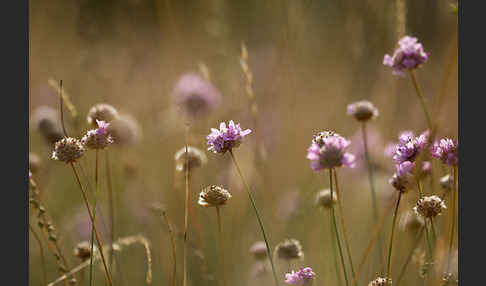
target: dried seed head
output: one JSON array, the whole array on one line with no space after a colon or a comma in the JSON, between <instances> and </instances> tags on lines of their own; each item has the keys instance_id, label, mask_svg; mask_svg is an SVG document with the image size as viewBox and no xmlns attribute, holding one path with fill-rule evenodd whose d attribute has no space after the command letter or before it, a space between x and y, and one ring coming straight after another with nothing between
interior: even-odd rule
<instances>
[{"instance_id":1,"label":"dried seed head","mask_svg":"<svg viewBox=\"0 0 486 286\"><path fill-rule=\"evenodd\" d=\"M31 152L29 152L29 169L32 173L36 173L40 170L42 163L41 165L41 160L39 156L35 153Z\"/></svg>"},{"instance_id":2,"label":"dried seed head","mask_svg":"<svg viewBox=\"0 0 486 286\"><path fill-rule=\"evenodd\" d=\"M142 134L138 122L133 117L126 115L117 118L110 122L110 124L107 129L113 139L114 144L121 145L132 145L137 143L141 140Z\"/></svg>"},{"instance_id":3,"label":"dried seed head","mask_svg":"<svg viewBox=\"0 0 486 286\"><path fill-rule=\"evenodd\" d=\"M257 260L262 260L266 258L267 256L267 250L265 242L261 241L256 241L251 247L249 251Z\"/></svg>"},{"instance_id":4,"label":"dried seed head","mask_svg":"<svg viewBox=\"0 0 486 286\"><path fill-rule=\"evenodd\" d=\"M199 167L207 163L207 158L205 154L199 149L195 147L188 146L187 151L187 164L190 170ZM185 171L186 163L186 148L184 147L176 152L175 156L176 166L176 170L180 172Z\"/></svg>"},{"instance_id":5,"label":"dried seed head","mask_svg":"<svg viewBox=\"0 0 486 286\"><path fill-rule=\"evenodd\" d=\"M83 261L84 261L90 258L91 250L91 246L89 242L87 241L82 241L75 246L73 250L73 255L79 258ZM93 250L95 254L97 252L97 248L96 245L93 245Z\"/></svg>"},{"instance_id":6,"label":"dried seed head","mask_svg":"<svg viewBox=\"0 0 486 286\"><path fill-rule=\"evenodd\" d=\"M219 186L213 185L212 185L205 188L201 191L198 203L200 205L206 207L220 206L226 204L228 200L232 197L230 193L225 189Z\"/></svg>"},{"instance_id":7,"label":"dried seed head","mask_svg":"<svg viewBox=\"0 0 486 286\"><path fill-rule=\"evenodd\" d=\"M118 111L112 105L101 103L102 104L97 104L91 107L89 111L87 116L87 120L88 124L97 127L97 120L106 122L110 122L117 118L118 118Z\"/></svg>"},{"instance_id":8,"label":"dried seed head","mask_svg":"<svg viewBox=\"0 0 486 286\"><path fill-rule=\"evenodd\" d=\"M287 239L278 244L275 249L275 252L278 258L286 260L297 259L303 259L304 253L303 255L302 247L299 241L295 239Z\"/></svg>"},{"instance_id":9,"label":"dried seed head","mask_svg":"<svg viewBox=\"0 0 486 286\"><path fill-rule=\"evenodd\" d=\"M414 212L410 211L407 211L400 219L399 226L401 230L401 231L405 232L406 231L416 231L420 229L420 228L424 226L424 221L423 217L419 216Z\"/></svg>"},{"instance_id":10,"label":"dried seed head","mask_svg":"<svg viewBox=\"0 0 486 286\"><path fill-rule=\"evenodd\" d=\"M53 108L48 106L40 106L33 112L32 121L35 129L39 131L44 139L51 144L55 143L63 138L63 134L62 127L59 121L59 115L57 111Z\"/></svg>"},{"instance_id":11,"label":"dried seed head","mask_svg":"<svg viewBox=\"0 0 486 286\"><path fill-rule=\"evenodd\" d=\"M84 154L85 149L80 141L76 138L66 137L57 142L56 142L54 150L52 154L52 159L68 163L74 162Z\"/></svg>"},{"instance_id":12,"label":"dried seed head","mask_svg":"<svg viewBox=\"0 0 486 286\"><path fill-rule=\"evenodd\" d=\"M377 109L371 102L364 100L363 101L359 101L348 105L347 108L347 114L354 117L359 121L363 121L363 122L376 118L379 114L378 110Z\"/></svg>"},{"instance_id":13,"label":"dried seed head","mask_svg":"<svg viewBox=\"0 0 486 286\"><path fill-rule=\"evenodd\" d=\"M379 277L369 283L368 286L392 286L392 280L389 278L385 278Z\"/></svg>"},{"instance_id":14,"label":"dried seed head","mask_svg":"<svg viewBox=\"0 0 486 286\"><path fill-rule=\"evenodd\" d=\"M99 127L96 129L89 130L86 134L81 140L82 144L87 147L91 149L104 149L109 145L113 143L113 139L107 130L107 128L110 124L103 121L97 121Z\"/></svg>"},{"instance_id":15,"label":"dried seed head","mask_svg":"<svg viewBox=\"0 0 486 286\"><path fill-rule=\"evenodd\" d=\"M453 176L452 176L448 174L448 175L443 176L440 180L440 185L442 188L443 189L448 192L449 190L450 192L453 188Z\"/></svg>"},{"instance_id":16,"label":"dried seed head","mask_svg":"<svg viewBox=\"0 0 486 286\"><path fill-rule=\"evenodd\" d=\"M336 203L337 201L337 196L336 192L333 192L332 201L331 198L331 194L329 189L324 189L326 190L321 190L321 191L317 193L315 201L316 205L325 208L330 208L332 204Z\"/></svg>"},{"instance_id":17,"label":"dried seed head","mask_svg":"<svg viewBox=\"0 0 486 286\"><path fill-rule=\"evenodd\" d=\"M414 206L414 211L419 215L426 218L432 218L440 214L442 210L442 209L446 209L446 205L445 204L438 196L434 195L432 196L426 196L418 200L418 201L415 207Z\"/></svg>"}]
</instances>

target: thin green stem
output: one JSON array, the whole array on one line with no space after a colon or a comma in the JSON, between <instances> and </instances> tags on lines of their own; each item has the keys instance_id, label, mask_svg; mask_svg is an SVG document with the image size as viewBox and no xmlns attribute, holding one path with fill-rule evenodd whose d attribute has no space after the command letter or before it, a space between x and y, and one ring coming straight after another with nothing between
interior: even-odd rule
<instances>
[{"instance_id":1,"label":"thin green stem","mask_svg":"<svg viewBox=\"0 0 486 286\"><path fill-rule=\"evenodd\" d=\"M220 248L221 269L222 277L223 285L225 285L225 274L224 267L225 269L224 256L224 251L222 231L222 226L220 210L219 206L216 206L217 219L218 225L218 232Z\"/></svg>"},{"instance_id":2,"label":"thin green stem","mask_svg":"<svg viewBox=\"0 0 486 286\"><path fill-rule=\"evenodd\" d=\"M234 164L245 187L251 203L256 215L260 228L261 229L266 246L267 251L267 255L269 259L271 265L274 278L275 282L275 285L279 285L273 260L271 253L271 249L269 245L268 241L263 224L261 219L252 194L250 190L249 186L243 174L231 149L229 151L230 154Z\"/></svg>"},{"instance_id":3,"label":"thin green stem","mask_svg":"<svg viewBox=\"0 0 486 286\"><path fill-rule=\"evenodd\" d=\"M185 205L184 228L183 252L183 274L184 272L183 281L183 286L187 286L187 243L188 221L188 216L190 204L189 192L190 190L190 175L188 161L188 144L189 124L186 124L185 145Z\"/></svg>"},{"instance_id":4,"label":"thin green stem","mask_svg":"<svg viewBox=\"0 0 486 286\"><path fill-rule=\"evenodd\" d=\"M93 268L94 246L94 225L96 221L96 211L97 203L98 181L98 153L99 155L98 149L96 149L95 154L96 159L95 160L95 184L94 193L93 214L93 221L91 231L90 258L90 262L89 277L90 285L93 285Z\"/></svg>"},{"instance_id":5,"label":"thin green stem","mask_svg":"<svg viewBox=\"0 0 486 286\"><path fill-rule=\"evenodd\" d=\"M405 263L402 268L400 273L398 277L399 278L394 281L394 286L398 286L404 275L408 266L409 262L410 262L415 250L417 247L420 241L424 231L424 227L422 227L419 232L416 238L413 243L412 248L411 248L409 253L407 256Z\"/></svg>"},{"instance_id":6,"label":"thin green stem","mask_svg":"<svg viewBox=\"0 0 486 286\"><path fill-rule=\"evenodd\" d=\"M402 192L399 192L399 194L396 205L393 217L391 232L390 239L388 255L387 269L386 274L386 278L391 279L391 263L393 244L393 239L396 226L396 222L398 210L402 195Z\"/></svg>"},{"instance_id":7,"label":"thin green stem","mask_svg":"<svg viewBox=\"0 0 486 286\"><path fill-rule=\"evenodd\" d=\"M357 286L357 283L355 277L356 277L353 264L350 246L349 245L349 241L345 225L343 208L342 207L342 197L339 190L339 186L338 182L337 173L335 169L331 169L331 172L334 173L334 177L336 189L337 197L339 198L338 200L338 204L340 215L340 220L343 234L344 242L349 262L352 277L352 281L355 286Z\"/></svg>"},{"instance_id":8,"label":"thin green stem","mask_svg":"<svg viewBox=\"0 0 486 286\"><path fill-rule=\"evenodd\" d=\"M41 263L42 274L43 280L43 285L47 285L47 281L46 266L45 261L44 250L42 245L41 240L39 236L29 222L29 228L34 237L38 244L39 248Z\"/></svg>"},{"instance_id":9,"label":"thin green stem","mask_svg":"<svg viewBox=\"0 0 486 286\"><path fill-rule=\"evenodd\" d=\"M435 228L433 220L433 218L430 218L430 222L432 231L432 238L435 245L436 240L437 242L437 237Z\"/></svg>"},{"instance_id":10,"label":"thin green stem","mask_svg":"<svg viewBox=\"0 0 486 286\"><path fill-rule=\"evenodd\" d=\"M105 159L106 167L106 171L107 188L108 200L109 214L110 224L110 243L113 244L115 236L115 214L114 209L113 188L111 174L111 169L110 158L108 150L106 150L106 161ZM109 268L111 272L112 268L112 267L114 251L113 248L110 248L109 261Z\"/></svg>"},{"instance_id":11,"label":"thin green stem","mask_svg":"<svg viewBox=\"0 0 486 286\"><path fill-rule=\"evenodd\" d=\"M427 122L430 130L434 129L433 128L431 117L424 99L423 94L418 84L415 72L414 70L411 70L410 73L411 78L418 97L423 107L425 115L426 115Z\"/></svg>"},{"instance_id":12,"label":"thin green stem","mask_svg":"<svg viewBox=\"0 0 486 286\"><path fill-rule=\"evenodd\" d=\"M344 258L344 257L340 240L337 225L334 207L334 203L332 203L331 206L332 221L333 225L339 252L342 266L344 274L346 286L349 286ZM333 198L333 184L332 169L329 170L330 190L330 197ZM338 201L342 198L338 197Z\"/></svg>"},{"instance_id":13,"label":"thin green stem","mask_svg":"<svg viewBox=\"0 0 486 286\"><path fill-rule=\"evenodd\" d=\"M334 232L332 216L331 209L329 209L329 214L330 222L329 226L330 226L330 232L331 241L333 252L333 257L334 261L333 266L335 270L337 281L339 286L342 285L341 273L340 273L338 265L338 256L336 246L336 240Z\"/></svg>"},{"instance_id":14,"label":"thin green stem","mask_svg":"<svg viewBox=\"0 0 486 286\"><path fill-rule=\"evenodd\" d=\"M449 245L448 262L447 271L450 271L450 265L452 256L452 252L454 239L455 227L456 209L456 205L457 185L457 166L453 166L453 180L452 201L452 210L451 214L452 218L451 223L450 240Z\"/></svg>"}]
</instances>

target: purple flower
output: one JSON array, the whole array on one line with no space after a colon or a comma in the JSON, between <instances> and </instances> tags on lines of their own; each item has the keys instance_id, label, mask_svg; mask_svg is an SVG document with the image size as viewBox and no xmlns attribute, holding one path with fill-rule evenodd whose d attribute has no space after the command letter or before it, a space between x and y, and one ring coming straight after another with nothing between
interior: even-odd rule
<instances>
[{"instance_id":1,"label":"purple flower","mask_svg":"<svg viewBox=\"0 0 486 286\"><path fill-rule=\"evenodd\" d=\"M303 286L308 286L312 285L314 278L316 274L314 273L310 267L301 268L303 267L301 267L299 271L295 272L293 269L291 273L286 273L285 275L285 279L286 277L285 283L292 285Z\"/></svg>"},{"instance_id":2,"label":"purple flower","mask_svg":"<svg viewBox=\"0 0 486 286\"><path fill-rule=\"evenodd\" d=\"M405 70L412 70L417 68L428 60L430 53L424 52L422 44L418 42L417 38L408 36L404 36L406 37L401 38L398 43L399 47L395 49L395 50L392 56L386 54L384 57L383 64L393 68L393 74L403 76L405 75Z\"/></svg>"},{"instance_id":3,"label":"purple flower","mask_svg":"<svg viewBox=\"0 0 486 286\"><path fill-rule=\"evenodd\" d=\"M429 131L427 130L419 136L415 137L413 132L409 131L403 132L399 137L399 141L395 148L395 153L392 158L399 164L400 164L406 161L410 161L413 162L416 158L420 151L426 147L428 141Z\"/></svg>"},{"instance_id":4,"label":"purple flower","mask_svg":"<svg viewBox=\"0 0 486 286\"><path fill-rule=\"evenodd\" d=\"M412 175L411 172L413 169L415 165L415 163L409 161L405 161L405 162L396 165L396 171L393 175L389 180L389 182L397 191L402 192L406 192L408 188Z\"/></svg>"},{"instance_id":5,"label":"purple flower","mask_svg":"<svg viewBox=\"0 0 486 286\"><path fill-rule=\"evenodd\" d=\"M96 120L98 127L96 130L96 133L99 135L105 135L105 137L108 133L107 130L107 127L111 124L104 121Z\"/></svg>"},{"instance_id":6,"label":"purple flower","mask_svg":"<svg viewBox=\"0 0 486 286\"><path fill-rule=\"evenodd\" d=\"M214 153L221 153L223 154L227 151L237 147L241 144L243 137L244 137L252 132L250 129L242 130L239 123L235 124L231 119L227 126L225 122L221 122L219 129L211 128L211 133L206 137L208 146L209 144L208 150Z\"/></svg>"},{"instance_id":7,"label":"purple flower","mask_svg":"<svg viewBox=\"0 0 486 286\"><path fill-rule=\"evenodd\" d=\"M180 106L187 115L193 118L199 118L205 116L214 108L220 104L221 100L221 95L218 89L214 87L211 83L195 73L187 73L180 77L174 88L172 95L176 105Z\"/></svg>"},{"instance_id":8,"label":"purple flower","mask_svg":"<svg viewBox=\"0 0 486 286\"><path fill-rule=\"evenodd\" d=\"M432 156L435 157L439 159L445 164L452 166L454 166L458 164L458 151L457 147L458 145L456 140L454 139L445 138L436 143L432 146Z\"/></svg>"},{"instance_id":9,"label":"purple flower","mask_svg":"<svg viewBox=\"0 0 486 286\"><path fill-rule=\"evenodd\" d=\"M352 169L355 165L355 155L344 151L352 143L338 134L333 132L322 132L315 136L314 139L308 150L307 159L311 160L310 166L314 171L318 171L322 169L339 167L343 165Z\"/></svg>"},{"instance_id":10,"label":"purple flower","mask_svg":"<svg viewBox=\"0 0 486 286\"><path fill-rule=\"evenodd\" d=\"M107 129L111 124L104 121L96 120L98 127L97 129L93 129L88 131L85 136L81 139L82 144L91 149L104 149L109 145L113 143L113 139Z\"/></svg>"}]
</instances>

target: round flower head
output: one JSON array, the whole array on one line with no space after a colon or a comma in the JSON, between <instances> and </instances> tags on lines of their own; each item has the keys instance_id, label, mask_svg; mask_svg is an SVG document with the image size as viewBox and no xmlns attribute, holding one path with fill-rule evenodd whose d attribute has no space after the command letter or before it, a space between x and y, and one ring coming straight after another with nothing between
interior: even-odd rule
<instances>
[{"instance_id":1,"label":"round flower head","mask_svg":"<svg viewBox=\"0 0 486 286\"><path fill-rule=\"evenodd\" d=\"M416 164L409 161L405 161L405 162L396 165L396 171L393 175L389 180L389 182L397 191L402 192L406 192L408 189L410 181L412 177L411 171L412 171L415 165Z\"/></svg>"},{"instance_id":2,"label":"round flower head","mask_svg":"<svg viewBox=\"0 0 486 286\"><path fill-rule=\"evenodd\" d=\"M452 176L448 174L448 175L443 176L440 180L440 185L445 191L449 191L453 189L453 176Z\"/></svg>"},{"instance_id":3,"label":"round flower head","mask_svg":"<svg viewBox=\"0 0 486 286\"><path fill-rule=\"evenodd\" d=\"M317 193L315 200L316 205L321 207L324 208L330 208L332 204L336 203L337 201L337 196L336 192L333 192L333 196L331 201L331 194L329 189L324 189L326 190L321 190L321 191Z\"/></svg>"},{"instance_id":4,"label":"round flower head","mask_svg":"<svg viewBox=\"0 0 486 286\"><path fill-rule=\"evenodd\" d=\"M207 158L205 154L199 149L188 145L187 150L187 164L190 170L199 167L207 163ZM179 150L175 153L176 169L178 171L185 171L186 163L186 148L184 147Z\"/></svg>"},{"instance_id":5,"label":"round flower head","mask_svg":"<svg viewBox=\"0 0 486 286\"><path fill-rule=\"evenodd\" d=\"M266 258L267 256L267 250L265 242L261 241L256 241L250 248L250 253L258 260L262 260Z\"/></svg>"},{"instance_id":6,"label":"round flower head","mask_svg":"<svg viewBox=\"0 0 486 286\"><path fill-rule=\"evenodd\" d=\"M389 278L385 278L379 277L369 283L368 286L392 286L392 280Z\"/></svg>"},{"instance_id":7,"label":"round flower head","mask_svg":"<svg viewBox=\"0 0 486 286\"><path fill-rule=\"evenodd\" d=\"M99 104L97 104L91 107L89 111L87 116L87 120L88 124L97 127L97 121L103 121L108 123L112 121L117 118L118 118L118 111L111 105L103 103Z\"/></svg>"},{"instance_id":8,"label":"round flower head","mask_svg":"<svg viewBox=\"0 0 486 286\"><path fill-rule=\"evenodd\" d=\"M75 246L73 250L73 255L79 258L83 261L85 261L90 258L91 250L91 246L89 242L87 241L82 241ZM97 245L93 245L93 251L95 254L98 250L96 246Z\"/></svg>"},{"instance_id":9,"label":"round flower head","mask_svg":"<svg viewBox=\"0 0 486 286\"><path fill-rule=\"evenodd\" d=\"M107 128L108 132L111 136L113 138L114 144L122 146L127 145L133 145L141 140L142 134L138 123L136 119L131 116L123 115L110 122L110 124Z\"/></svg>"},{"instance_id":10,"label":"round flower head","mask_svg":"<svg viewBox=\"0 0 486 286\"><path fill-rule=\"evenodd\" d=\"M209 144L208 150L214 153L221 153L223 154L227 151L237 147L241 144L243 138L252 132L250 129L242 130L239 123L235 124L231 119L228 125L224 122L220 123L219 130L211 127L211 133L206 137L208 146Z\"/></svg>"},{"instance_id":11,"label":"round flower head","mask_svg":"<svg viewBox=\"0 0 486 286\"><path fill-rule=\"evenodd\" d=\"M303 267L301 267L299 271L295 272L293 269L291 273L285 273L285 279L286 277L285 283L292 285L303 286L311 286L313 282L315 275L316 275L310 267L301 268Z\"/></svg>"},{"instance_id":12,"label":"round flower head","mask_svg":"<svg viewBox=\"0 0 486 286\"><path fill-rule=\"evenodd\" d=\"M44 139L50 144L54 144L63 138L63 134L62 127L59 121L59 116L58 112L54 108L47 106L41 106L36 108L32 116L32 121L35 129L39 131Z\"/></svg>"},{"instance_id":13,"label":"round flower head","mask_svg":"<svg viewBox=\"0 0 486 286\"><path fill-rule=\"evenodd\" d=\"M303 255L302 247L299 241L295 239L287 239L276 245L275 252L278 258L285 260L299 259L303 259L304 253Z\"/></svg>"},{"instance_id":14,"label":"round flower head","mask_svg":"<svg viewBox=\"0 0 486 286\"><path fill-rule=\"evenodd\" d=\"M232 197L230 193L225 189L219 186L213 185L212 185L203 189L200 194L198 204L204 207L215 207L223 205L225 205L230 198Z\"/></svg>"},{"instance_id":15,"label":"round flower head","mask_svg":"<svg viewBox=\"0 0 486 286\"><path fill-rule=\"evenodd\" d=\"M98 129L89 130L85 136L81 140L82 144L87 147L91 149L104 149L109 145L113 143L113 139L106 128L111 124L103 121L96 120L98 125Z\"/></svg>"},{"instance_id":16,"label":"round flower head","mask_svg":"<svg viewBox=\"0 0 486 286\"><path fill-rule=\"evenodd\" d=\"M407 211L400 219L399 226L401 231L405 232L406 231L416 231L420 229L425 224L424 219L420 216L418 216L415 212L409 211Z\"/></svg>"},{"instance_id":17,"label":"round flower head","mask_svg":"<svg viewBox=\"0 0 486 286\"><path fill-rule=\"evenodd\" d=\"M364 100L363 101L359 101L348 105L347 108L347 114L354 117L359 121L363 121L363 122L376 118L379 114L378 110L377 109L371 102Z\"/></svg>"},{"instance_id":18,"label":"round flower head","mask_svg":"<svg viewBox=\"0 0 486 286\"><path fill-rule=\"evenodd\" d=\"M415 137L413 132L409 131L403 132L399 137L399 141L395 148L395 153L392 158L399 164L403 163L403 162L407 161L414 162L418 155L427 145L428 137L430 132L427 130L417 137Z\"/></svg>"},{"instance_id":19,"label":"round flower head","mask_svg":"<svg viewBox=\"0 0 486 286\"><path fill-rule=\"evenodd\" d=\"M214 87L211 83L195 73L188 73L180 77L174 88L172 94L175 104L180 107L185 114L192 118L199 118L205 116L213 109L219 105L221 101L221 95L217 88Z\"/></svg>"},{"instance_id":20,"label":"round flower head","mask_svg":"<svg viewBox=\"0 0 486 286\"><path fill-rule=\"evenodd\" d=\"M446 138L444 139L439 140L441 141L435 143L432 148L432 156L438 158L445 164L452 166L456 166L458 163L458 145L456 140Z\"/></svg>"},{"instance_id":21,"label":"round flower head","mask_svg":"<svg viewBox=\"0 0 486 286\"><path fill-rule=\"evenodd\" d=\"M429 54L424 51L422 44L418 42L417 38L408 36L405 36L399 40L398 44L399 46L395 50L392 56L386 54L384 57L383 64L393 68L393 74L396 75L404 76L406 70L412 70L417 68L428 60Z\"/></svg>"},{"instance_id":22,"label":"round flower head","mask_svg":"<svg viewBox=\"0 0 486 286\"><path fill-rule=\"evenodd\" d=\"M85 150L82 143L77 139L69 137L66 137L57 142L56 142L54 150L52 154L52 159L68 163L74 162L84 154Z\"/></svg>"},{"instance_id":23,"label":"round flower head","mask_svg":"<svg viewBox=\"0 0 486 286\"><path fill-rule=\"evenodd\" d=\"M444 202L438 196L434 195L430 196L426 196L419 199L415 207L414 206L414 211L419 215L425 218L432 218L440 214L442 210L442 209L446 209L446 206Z\"/></svg>"},{"instance_id":24,"label":"round flower head","mask_svg":"<svg viewBox=\"0 0 486 286\"><path fill-rule=\"evenodd\" d=\"M336 133L330 132L322 132L315 136L311 145L308 150L307 159L311 160L310 166L315 172L324 169L329 169L342 166L343 165L350 168L354 167L355 156L345 151L345 150L350 144L350 142Z\"/></svg>"},{"instance_id":25,"label":"round flower head","mask_svg":"<svg viewBox=\"0 0 486 286\"><path fill-rule=\"evenodd\" d=\"M35 173L40 170L40 169L42 165L40 157L36 153L30 152L29 153L29 170L34 173Z\"/></svg>"}]
</instances>

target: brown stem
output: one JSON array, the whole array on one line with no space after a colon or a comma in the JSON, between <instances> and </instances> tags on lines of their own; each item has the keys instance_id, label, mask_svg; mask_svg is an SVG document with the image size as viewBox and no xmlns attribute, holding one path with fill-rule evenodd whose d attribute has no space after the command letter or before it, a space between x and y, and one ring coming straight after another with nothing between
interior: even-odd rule
<instances>
[{"instance_id":1,"label":"brown stem","mask_svg":"<svg viewBox=\"0 0 486 286\"><path fill-rule=\"evenodd\" d=\"M47 281L46 266L45 261L44 250L39 236L33 228L29 222L29 228L34 237L38 244L39 248L41 263L42 272L43 278L43 285L47 285Z\"/></svg>"}]
</instances>

